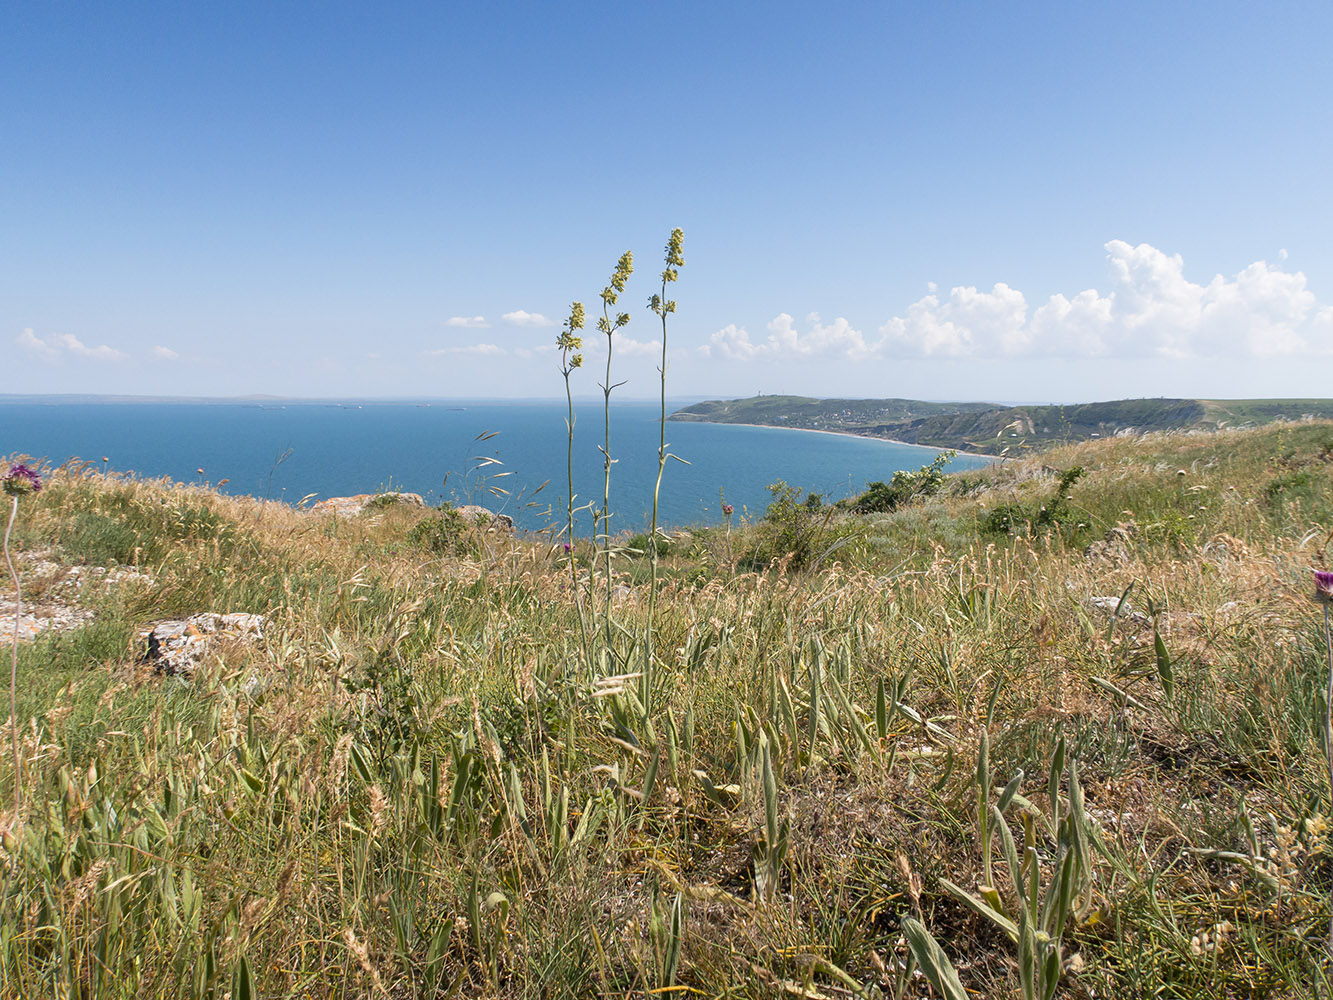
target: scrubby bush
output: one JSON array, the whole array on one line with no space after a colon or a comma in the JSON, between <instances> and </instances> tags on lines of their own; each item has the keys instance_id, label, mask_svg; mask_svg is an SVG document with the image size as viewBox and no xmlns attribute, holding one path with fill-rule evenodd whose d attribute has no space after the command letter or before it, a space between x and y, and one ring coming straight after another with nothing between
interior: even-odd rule
<instances>
[{"instance_id":1,"label":"scrubby bush","mask_svg":"<svg viewBox=\"0 0 1333 1000\"><path fill-rule=\"evenodd\" d=\"M889 482L876 481L869 483L866 490L850 504L852 510L861 514L893 512L917 499L937 495L946 481L944 466L957 455L955 451L945 451L938 454L933 461L914 472L903 470L895 471Z\"/></svg>"},{"instance_id":2,"label":"scrubby bush","mask_svg":"<svg viewBox=\"0 0 1333 1000\"><path fill-rule=\"evenodd\" d=\"M439 555L464 554L474 551L476 539L474 527L467 518L450 504L446 503L418 522L408 533L408 541L414 546Z\"/></svg>"},{"instance_id":3,"label":"scrubby bush","mask_svg":"<svg viewBox=\"0 0 1333 1000\"><path fill-rule=\"evenodd\" d=\"M628 549L635 553L640 553L651 556L654 545L652 537L647 533L640 533L629 538ZM671 553L673 540L659 532L656 538L656 552L659 557Z\"/></svg>"},{"instance_id":4,"label":"scrubby bush","mask_svg":"<svg viewBox=\"0 0 1333 1000\"><path fill-rule=\"evenodd\" d=\"M403 502L400 494L396 493L381 493L370 500L366 502L364 509L369 510L383 509L396 506Z\"/></svg>"},{"instance_id":5,"label":"scrubby bush","mask_svg":"<svg viewBox=\"0 0 1333 1000\"><path fill-rule=\"evenodd\" d=\"M754 537L756 543L740 561L753 568L759 568L771 558L788 559L787 565L793 569L806 569L817 563L822 556L845 540L863 534L861 525L837 519L840 510L835 506L825 504L822 494L807 493L780 480L767 487L774 498L767 507L760 529Z\"/></svg>"},{"instance_id":6,"label":"scrubby bush","mask_svg":"<svg viewBox=\"0 0 1333 1000\"><path fill-rule=\"evenodd\" d=\"M989 511L982 520L985 530L996 533L1010 533L1030 530L1036 532L1062 526L1070 520L1069 494L1073 487L1086 471L1083 466L1074 466L1060 474L1055 492L1045 500L1025 503L1017 502L1002 504Z\"/></svg>"}]
</instances>

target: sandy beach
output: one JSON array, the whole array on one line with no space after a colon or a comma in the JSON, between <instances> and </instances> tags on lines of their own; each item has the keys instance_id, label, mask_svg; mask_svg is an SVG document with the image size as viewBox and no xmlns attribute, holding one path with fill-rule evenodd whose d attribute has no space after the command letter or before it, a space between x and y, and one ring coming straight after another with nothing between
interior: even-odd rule
<instances>
[{"instance_id":1,"label":"sandy beach","mask_svg":"<svg viewBox=\"0 0 1333 1000\"><path fill-rule=\"evenodd\" d=\"M853 431L839 431L768 424L761 424L727 421L676 421L680 423L709 423L717 425L742 426L783 430L851 437L887 443L936 453L948 450L955 451L957 454L999 462L1011 460L1011 456L1001 456L959 449L942 448L873 435L857 433Z\"/></svg>"}]
</instances>

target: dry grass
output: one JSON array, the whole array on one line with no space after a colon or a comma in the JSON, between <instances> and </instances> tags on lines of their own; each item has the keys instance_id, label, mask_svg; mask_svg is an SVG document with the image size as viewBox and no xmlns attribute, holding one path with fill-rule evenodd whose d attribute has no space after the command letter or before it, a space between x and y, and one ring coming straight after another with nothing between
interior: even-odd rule
<instances>
[{"instance_id":1,"label":"dry grass","mask_svg":"<svg viewBox=\"0 0 1333 1000\"><path fill-rule=\"evenodd\" d=\"M21 514L22 545L52 548L65 562L138 565L153 585L91 592L97 623L23 651L24 800L5 795L0 981L11 994L37 996L351 996L928 995L924 978L901 981L904 917L920 915L976 995L1020 996L1017 947L941 883L976 891L985 871L978 817L978 747L986 731L994 797L1020 769L1023 801L1006 815L1021 844L1024 819L1050 811L1047 775L1060 738L1076 761L1096 846L1088 884L1063 930L1062 996L1308 996L1326 981L1323 956L1333 865L1323 828L1331 809L1321 741L1323 646L1306 570L1321 559L1330 520L1329 424L1303 424L1213 435L1166 435L1064 448L959 484L956 492L886 517L829 521L845 544L806 575L747 555L771 552L773 525L695 531L664 556L645 713L639 679L647 612L641 560L624 557L616 647L585 652L563 552L541 540L469 535L444 553L408 541L422 512L390 507L347 522L176 485L63 469ZM272 624L263 647L220 647L189 683L161 678L136 660L134 629L155 619L204 610L264 612ZM998 536L984 528L996 504L1042 504L1058 469L1086 465L1067 519L1040 533ZM1038 820L1032 845L1043 884L1062 848ZM1088 599L1129 594L1116 619ZM1154 641L1154 622L1169 655L1169 694ZM889 693L887 718L876 717L881 680ZM1015 892L998 860L1000 897Z\"/></svg>"}]
</instances>

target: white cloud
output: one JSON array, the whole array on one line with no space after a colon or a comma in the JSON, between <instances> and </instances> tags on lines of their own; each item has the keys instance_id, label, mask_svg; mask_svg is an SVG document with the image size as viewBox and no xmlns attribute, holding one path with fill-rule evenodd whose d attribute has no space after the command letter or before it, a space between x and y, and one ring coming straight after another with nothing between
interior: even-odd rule
<instances>
[{"instance_id":1,"label":"white cloud","mask_svg":"<svg viewBox=\"0 0 1333 1000\"><path fill-rule=\"evenodd\" d=\"M655 357L660 358L662 349L661 340L645 341L638 341L621 334L616 334L614 338L614 357L632 358L637 357Z\"/></svg>"},{"instance_id":2,"label":"white cloud","mask_svg":"<svg viewBox=\"0 0 1333 1000\"><path fill-rule=\"evenodd\" d=\"M182 355L168 347L161 345L155 345L149 352L151 357L156 360L169 361L179 361Z\"/></svg>"},{"instance_id":3,"label":"white cloud","mask_svg":"<svg viewBox=\"0 0 1333 1000\"><path fill-rule=\"evenodd\" d=\"M700 348L700 353L707 357L715 356L730 360L750 360L764 358L827 359L864 360L876 355L876 346L868 343L862 333L841 316L828 324L823 324L817 314L810 314L806 319L807 331L801 334L790 314L782 313L767 324L769 335L765 341L754 344L745 328L730 324L712 335L709 343Z\"/></svg>"},{"instance_id":4,"label":"white cloud","mask_svg":"<svg viewBox=\"0 0 1333 1000\"><path fill-rule=\"evenodd\" d=\"M58 360L59 352L55 347L36 337L32 328L27 328L13 341L30 354L42 360L50 362Z\"/></svg>"},{"instance_id":5,"label":"white cloud","mask_svg":"<svg viewBox=\"0 0 1333 1000\"><path fill-rule=\"evenodd\" d=\"M444 326L454 328L488 328L490 325L483 316L464 317L456 316L450 318L444 322Z\"/></svg>"},{"instance_id":6,"label":"white cloud","mask_svg":"<svg viewBox=\"0 0 1333 1000\"><path fill-rule=\"evenodd\" d=\"M52 337L59 346L76 356L103 362L121 361L127 358L126 354L107 345L92 347L87 346L74 336L69 334L57 334Z\"/></svg>"},{"instance_id":7,"label":"white cloud","mask_svg":"<svg viewBox=\"0 0 1333 1000\"><path fill-rule=\"evenodd\" d=\"M128 355L107 345L92 347L86 345L72 334L53 334L46 340L36 337L32 329L28 328L21 333L15 342L31 354L45 361L59 361L63 356L68 355L100 362L116 362L125 360Z\"/></svg>"},{"instance_id":8,"label":"white cloud","mask_svg":"<svg viewBox=\"0 0 1333 1000\"><path fill-rule=\"evenodd\" d=\"M505 324L512 326L533 328L542 327L552 327L557 325L555 321L550 319L539 313L530 313L521 309L501 315Z\"/></svg>"},{"instance_id":9,"label":"white cloud","mask_svg":"<svg viewBox=\"0 0 1333 1000\"><path fill-rule=\"evenodd\" d=\"M507 354L505 349L495 344L487 343L480 343L471 345L453 346L422 351L422 357L433 357L453 355L495 356Z\"/></svg>"},{"instance_id":10,"label":"white cloud","mask_svg":"<svg viewBox=\"0 0 1333 1000\"><path fill-rule=\"evenodd\" d=\"M909 307L906 316L895 317L879 329L881 340L875 344L875 353L935 355L949 357L1006 355L1025 351L1031 345L1031 332L1026 328L1027 304L1021 292L1000 282L989 293L967 286L954 287L944 299L934 290Z\"/></svg>"},{"instance_id":11,"label":"white cloud","mask_svg":"<svg viewBox=\"0 0 1333 1000\"><path fill-rule=\"evenodd\" d=\"M802 333L786 312L769 322L767 339L753 342L745 328L732 324L717 331L699 352L706 356L743 361L762 359L837 359L860 361L875 358L1086 358L1165 359L1267 357L1333 352L1333 306L1320 306L1303 275L1257 260L1229 279L1218 274L1204 285L1187 279L1180 255L1168 255L1150 245L1113 240L1105 244L1110 289L1104 294L1091 288L1069 296L1058 292L1032 310L1021 291L999 282L988 291L959 285L942 294L932 282L927 294L879 328L877 339L868 339L841 317L827 325L811 314Z\"/></svg>"},{"instance_id":12,"label":"white cloud","mask_svg":"<svg viewBox=\"0 0 1333 1000\"><path fill-rule=\"evenodd\" d=\"M1026 356L1151 358L1270 357L1325 349L1316 334L1328 309L1320 310L1302 272L1287 272L1258 260L1230 279L1217 274L1205 285L1188 280L1181 255L1168 255L1146 243L1136 246L1114 239L1105 245L1111 289L1104 295L1092 288L1070 297L1057 293L1029 315L1022 293L998 283L990 293L956 286L944 301L932 292L881 327L880 353L888 356L1001 358Z\"/></svg>"}]
</instances>

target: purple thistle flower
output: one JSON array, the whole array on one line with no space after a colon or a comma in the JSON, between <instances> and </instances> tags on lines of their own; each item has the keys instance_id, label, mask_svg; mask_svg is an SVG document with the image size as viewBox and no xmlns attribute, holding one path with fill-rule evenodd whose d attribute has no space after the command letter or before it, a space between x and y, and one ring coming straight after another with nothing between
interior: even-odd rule
<instances>
[{"instance_id":1,"label":"purple thistle flower","mask_svg":"<svg viewBox=\"0 0 1333 1000\"><path fill-rule=\"evenodd\" d=\"M567 555L572 552L572 546L568 543L564 543L564 551Z\"/></svg>"},{"instance_id":2,"label":"purple thistle flower","mask_svg":"<svg viewBox=\"0 0 1333 1000\"><path fill-rule=\"evenodd\" d=\"M25 464L14 464L0 482L3 486L4 492L9 495L18 496L38 492L42 487L40 475Z\"/></svg>"},{"instance_id":3,"label":"purple thistle flower","mask_svg":"<svg viewBox=\"0 0 1333 1000\"><path fill-rule=\"evenodd\" d=\"M721 509L724 516L731 517L734 512L734 507L729 504L724 504Z\"/></svg>"},{"instance_id":4,"label":"purple thistle flower","mask_svg":"<svg viewBox=\"0 0 1333 1000\"><path fill-rule=\"evenodd\" d=\"M1315 570L1314 575L1315 589L1315 599L1323 603L1333 603L1333 572Z\"/></svg>"}]
</instances>

